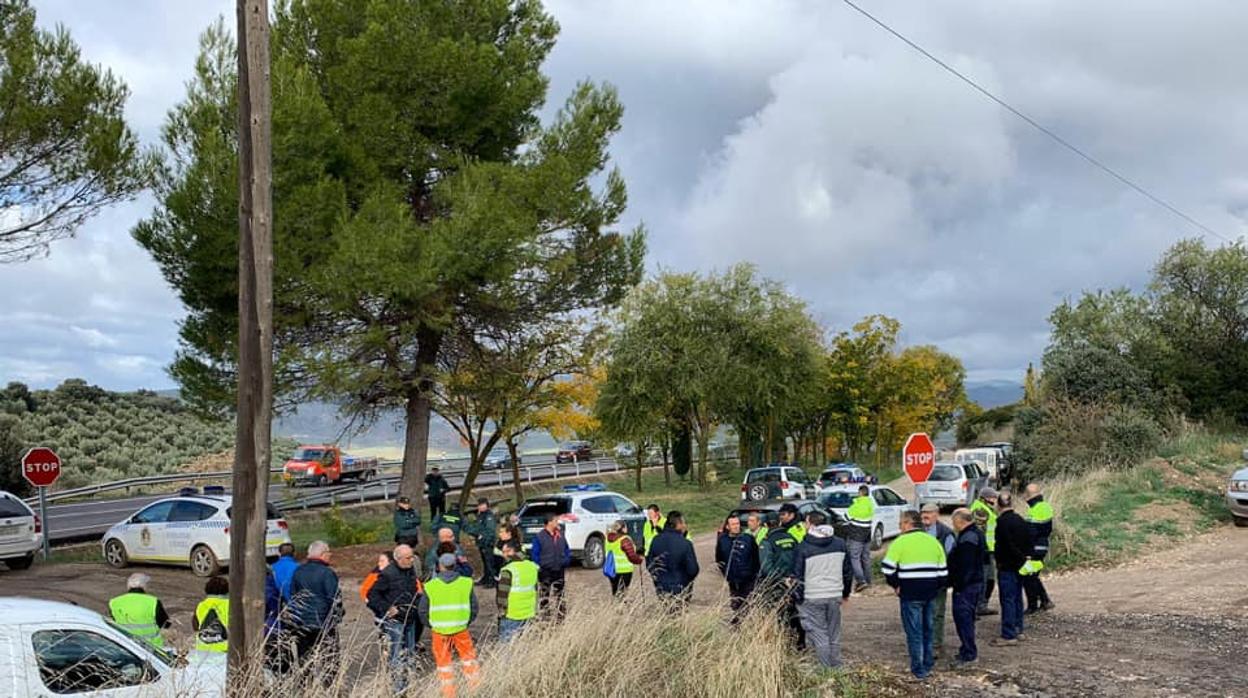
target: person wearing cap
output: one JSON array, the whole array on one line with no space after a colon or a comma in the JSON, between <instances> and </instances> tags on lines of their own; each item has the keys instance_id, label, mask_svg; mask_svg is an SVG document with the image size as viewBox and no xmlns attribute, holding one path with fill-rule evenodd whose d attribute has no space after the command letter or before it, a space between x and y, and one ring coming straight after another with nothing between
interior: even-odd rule
<instances>
[{"instance_id":1,"label":"person wearing cap","mask_svg":"<svg viewBox=\"0 0 1248 698\"><path fill-rule=\"evenodd\" d=\"M160 631L169 627L171 620L159 599L145 590L150 581L150 576L142 573L134 573L128 577L126 593L113 598L109 602L110 614L114 622L129 634L158 648L164 648L164 643Z\"/></svg>"},{"instance_id":2,"label":"person wearing cap","mask_svg":"<svg viewBox=\"0 0 1248 698\"><path fill-rule=\"evenodd\" d=\"M473 537L482 560L482 575L478 585L483 588L495 588L498 571L495 567L492 552L495 540L497 524L497 518L491 508L489 499L485 497L478 498L475 518L466 528Z\"/></svg>"},{"instance_id":3,"label":"person wearing cap","mask_svg":"<svg viewBox=\"0 0 1248 698\"><path fill-rule=\"evenodd\" d=\"M425 477L426 492L430 508L430 518L436 531L440 517L445 514L445 497L450 488L449 484L436 465Z\"/></svg>"},{"instance_id":4,"label":"person wearing cap","mask_svg":"<svg viewBox=\"0 0 1248 698\"><path fill-rule=\"evenodd\" d=\"M419 599L419 615L432 632L432 652L443 698L455 698L456 685L452 654L458 655L462 672L471 690L479 685L476 651L467 629L477 616L478 608L471 578L460 575L456 570L458 564L454 555L447 553L438 557L438 573L425 586L425 593Z\"/></svg>"},{"instance_id":5,"label":"person wearing cap","mask_svg":"<svg viewBox=\"0 0 1248 698\"><path fill-rule=\"evenodd\" d=\"M501 543L501 552L505 562L500 571L496 594L499 642L508 642L518 633L537 615L537 590L538 566L526 558L517 540L508 540Z\"/></svg>"},{"instance_id":6,"label":"person wearing cap","mask_svg":"<svg viewBox=\"0 0 1248 698\"><path fill-rule=\"evenodd\" d=\"M805 633L790 592L795 583L795 557L798 541L793 534L798 515L796 505L786 501L779 509L777 525L769 528L769 532L760 551L760 580L757 588L761 598L777 609L779 619L789 627L796 647L800 650L805 648Z\"/></svg>"},{"instance_id":7,"label":"person wearing cap","mask_svg":"<svg viewBox=\"0 0 1248 698\"><path fill-rule=\"evenodd\" d=\"M418 545L421 522L420 512L411 505L410 496L400 496L397 500L396 508L393 514L394 542L398 545L405 545L414 548Z\"/></svg>"},{"instance_id":8,"label":"person wearing cap","mask_svg":"<svg viewBox=\"0 0 1248 698\"><path fill-rule=\"evenodd\" d=\"M985 559L983 591L976 615L994 615L998 612L988 606L993 593L996 576L996 568L994 555L996 539L997 513L996 504L999 493L993 488L988 486L981 489L975 502L971 505L970 510L974 516L984 535L988 554Z\"/></svg>"},{"instance_id":9,"label":"person wearing cap","mask_svg":"<svg viewBox=\"0 0 1248 698\"><path fill-rule=\"evenodd\" d=\"M921 518L925 532L934 537L942 546L947 557L953 550L956 540L956 534L952 529L939 520L940 510L939 506L933 503L926 503L921 510ZM933 655L935 660L940 660L943 652L944 629L947 604L948 588L944 587L939 590L935 598L933 614Z\"/></svg>"},{"instance_id":10,"label":"person wearing cap","mask_svg":"<svg viewBox=\"0 0 1248 698\"><path fill-rule=\"evenodd\" d=\"M1040 487L1037 483L1030 483L1025 490L1025 496L1028 507L1027 520L1031 530L1033 549L1032 560L1043 562L1048 552L1053 529L1054 512L1052 507L1045 499ZM1024 576L1023 581L1027 604L1026 614L1051 610L1055 605L1051 600L1038 572Z\"/></svg>"},{"instance_id":11,"label":"person wearing cap","mask_svg":"<svg viewBox=\"0 0 1248 698\"><path fill-rule=\"evenodd\" d=\"M849 525L847 539L847 544L851 563L856 581L855 591L860 591L870 586L872 573L871 558L871 540L874 523L875 503L870 494L870 489L865 485L860 485L857 492L846 512Z\"/></svg>"}]
</instances>

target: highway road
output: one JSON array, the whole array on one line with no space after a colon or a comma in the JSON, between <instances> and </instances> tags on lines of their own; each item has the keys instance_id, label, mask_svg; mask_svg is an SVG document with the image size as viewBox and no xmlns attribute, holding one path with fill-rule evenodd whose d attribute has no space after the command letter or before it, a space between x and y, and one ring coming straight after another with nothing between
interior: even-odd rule
<instances>
[{"instance_id":1,"label":"highway road","mask_svg":"<svg viewBox=\"0 0 1248 698\"><path fill-rule=\"evenodd\" d=\"M173 496L169 492L121 498L101 498L62 504L50 504L47 528L52 543L61 543L97 539L109 528L151 503ZM270 483L269 500L281 509L314 508L337 502L342 504L392 498L397 493L399 474L395 472L381 475L367 483L351 483L320 488L312 487L289 487L281 483ZM523 464L520 477L525 482L571 476L580 473L612 472L620 468L612 458L601 458L576 464L555 464L548 456L546 460ZM438 463L453 490L458 490L462 485L467 464L463 460ZM510 469L482 471L478 476L476 486L483 487L509 484L513 481Z\"/></svg>"}]
</instances>

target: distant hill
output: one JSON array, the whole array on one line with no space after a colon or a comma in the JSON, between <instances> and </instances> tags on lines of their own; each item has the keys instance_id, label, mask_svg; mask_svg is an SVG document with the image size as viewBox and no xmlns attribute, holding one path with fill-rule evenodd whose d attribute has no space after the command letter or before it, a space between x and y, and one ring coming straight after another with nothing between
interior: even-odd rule
<instances>
[{"instance_id":1,"label":"distant hill","mask_svg":"<svg viewBox=\"0 0 1248 698\"><path fill-rule=\"evenodd\" d=\"M182 466L203 455L233 449L234 422L226 420L206 420L194 414L177 399L150 391L126 393L111 392L77 379L68 379L55 389L31 391L22 383L10 383L0 393L0 425L16 431L22 443L43 445L55 449L63 462L62 474L57 483L57 488L70 488L100 482L180 471ZM0 467L16 472L16 466L1 462Z\"/></svg>"},{"instance_id":2,"label":"distant hill","mask_svg":"<svg viewBox=\"0 0 1248 698\"><path fill-rule=\"evenodd\" d=\"M968 397L985 409L989 409L1018 402L1023 398L1023 384L1011 381L998 380L994 381L969 381L964 385Z\"/></svg>"}]
</instances>

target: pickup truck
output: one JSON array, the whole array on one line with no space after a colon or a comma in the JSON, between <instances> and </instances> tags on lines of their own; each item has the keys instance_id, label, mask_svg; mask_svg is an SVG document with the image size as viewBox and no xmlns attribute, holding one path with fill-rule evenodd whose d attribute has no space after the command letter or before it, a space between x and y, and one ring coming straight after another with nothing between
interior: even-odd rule
<instances>
[{"instance_id":1,"label":"pickup truck","mask_svg":"<svg viewBox=\"0 0 1248 698\"><path fill-rule=\"evenodd\" d=\"M311 484L317 486L339 483L349 479L365 482L377 474L378 459L352 456L345 453L337 446L325 445L304 445L298 446L283 468L283 479L288 485Z\"/></svg>"}]
</instances>

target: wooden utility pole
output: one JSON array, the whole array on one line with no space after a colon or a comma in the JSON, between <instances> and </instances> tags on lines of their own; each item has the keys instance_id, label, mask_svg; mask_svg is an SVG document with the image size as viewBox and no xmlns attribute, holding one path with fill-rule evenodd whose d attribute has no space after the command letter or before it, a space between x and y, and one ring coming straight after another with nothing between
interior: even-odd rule
<instances>
[{"instance_id":1,"label":"wooden utility pole","mask_svg":"<svg viewBox=\"0 0 1248 698\"><path fill-rule=\"evenodd\" d=\"M228 664L231 695L243 695L243 680L261 665L264 626L266 514L271 446L272 378L272 268L271 117L268 0L237 0L239 138L239 330L237 384L237 418L230 539L230 603Z\"/></svg>"}]
</instances>

